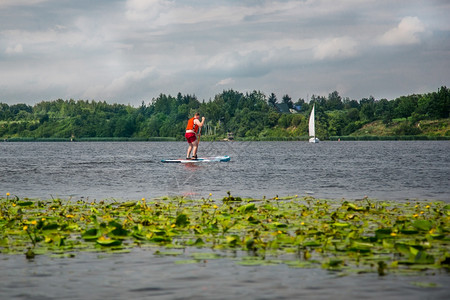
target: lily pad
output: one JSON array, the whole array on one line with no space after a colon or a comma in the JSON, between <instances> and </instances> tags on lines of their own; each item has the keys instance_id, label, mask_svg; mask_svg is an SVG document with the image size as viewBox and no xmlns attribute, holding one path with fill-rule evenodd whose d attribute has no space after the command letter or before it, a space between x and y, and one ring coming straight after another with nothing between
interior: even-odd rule
<instances>
[{"instance_id":1,"label":"lily pad","mask_svg":"<svg viewBox=\"0 0 450 300\"><path fill-rule=\"evenodd\" d=\"M99 245L107 247L118 246L122 244L122 242L121 240L107 239L99 239L96 241Z\"/></svg>"},{"instance_id":2,"label":"lily pad","mask_svg":"<svg viewBox=\"0 0 450 300\"><path fill-rule=\"evenodd\" d=\"M417 220L412 223L412 226L419 230L426 231L427 231L431 230L432 226L432 223L430 221L426 220Z\"/></svg>"}]
</instances>

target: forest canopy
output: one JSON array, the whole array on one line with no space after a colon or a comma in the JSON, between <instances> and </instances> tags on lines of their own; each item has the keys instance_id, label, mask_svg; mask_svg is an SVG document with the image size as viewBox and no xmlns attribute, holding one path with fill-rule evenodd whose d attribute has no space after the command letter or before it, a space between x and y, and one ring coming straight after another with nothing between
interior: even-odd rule
<instances>
[{"instance_id":1,"label":"forest canopy","mask_svg":"<svg viewBox=\"0 0 450 300\"><path fill-rule=\"evenodd\" d=\"M420 123L425 120L449 119L450 105L450 90L443 86L434 92L404 96L391 100L383 99L377 100L372 97L355 100L342 98L336 90L327 96L313 95L308 102L301 98L294 102L289 95L283 95L279 101L274 93L267 95L259 91L244 93L233 90L224 91L208 101L199 101L195 95L183 95L179 93L175 96L161 94L147 103L143 102L139 107L120 104L109 104L105 101L85 100L65 100L43 101L32 106L25 104L10 105L0 102L0 139L24 138L65 138L128 138L143 139L167 137L182 139L185 131L186 121L197 111L206 118L206 124L203 129L203 136L215 139L221 139L232 133L236 139L300 139L308 136L308 117L314 103L316 114L316 135L322 139L327 139L333 136L348 136L353 135L364 126L376 121L380 122L387 128L400 120L402 125L395 127L393 133L399 135L423 135ZM440 135L450 136L449 129Z\"/></svg>"}]
</instances>

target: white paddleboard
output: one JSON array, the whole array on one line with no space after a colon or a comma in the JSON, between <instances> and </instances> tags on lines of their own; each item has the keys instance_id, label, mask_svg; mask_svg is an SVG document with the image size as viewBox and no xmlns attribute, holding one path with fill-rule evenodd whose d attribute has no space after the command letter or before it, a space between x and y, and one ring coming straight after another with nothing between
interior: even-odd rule
<instances>
[{"instance_id":1,"label":"white paddleboard","mask_svg":"<svg viewBox=\"0 0 450 300\"><path fill-rule=\"evenodd\" d=\"M215 156L213 157L203 157L196 159L165 159L161 160L161 162L166 163L197 163L216 162L226 162L230 161L230 157L228 156Z\"/></svg>"}]
</instances>

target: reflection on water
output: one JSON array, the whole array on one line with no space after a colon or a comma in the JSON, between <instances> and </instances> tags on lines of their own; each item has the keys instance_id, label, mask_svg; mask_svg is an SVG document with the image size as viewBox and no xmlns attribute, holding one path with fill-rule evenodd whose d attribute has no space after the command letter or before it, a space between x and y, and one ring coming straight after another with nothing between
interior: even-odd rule
<instances>
[{"instance_id":1,"label":"reflection on water","mask_svg":"<svg viewBox=\"0 0 450 300\"><path fill-rule=\"evenodd\" d=\"M117 143L111 142L71 143L0 143L0 189L21 196L47 198L51 196L64 198L75 197L130 199L150 198L167 195L192 195L196 197L207 197L210 193L219 198L225 196L227 191L242 197L267 197L310 194L315 197L338 199L342 198L359 199L367 196L378 199L437 199L450 201L450 142L446 141L382 141L376 142L324 142L317 144L302 142L202 142L198 151L200 156L230 155L232 161L225 163L183 164L164 164L159 161L165 158L182 158L187 146L185 142L143 142Z\"/></svg>"},{"instance_id":2,"label":"reflection on water","mask_svg":"<svg viewBox=\"0 0 450 300\"><path fill-rule=\"evenodd\" d=\"M207 197L210 192L217 198L224 197L229 189L235 196L268 197L311 193L314 197L358 199L366 196L381 199L438 199L449 201L450 142L325 142L313 145L305 142L265 142L201 143L199 155L231 155L230 163L198 164L162 164L160 159L183 157L187 144L181 142L109 143L0 143L0 193L48 199L50 196L129 199L149 198L165 195L182 195L194 198ZM291 268L284 264L264 266L242 266L235 263L232 255L249 255L245 253L222 253L227 258L203 260L193 264L180 264L175 262L191 259L191 253L211 250L187 249L180 257L155 255L156 248L135 248L129 253L116 254L100 253L76 253L73 258L39 256L29 261L22 255L0 255L0 299L267 299L444 299L449 294L448 273L442 270L429 271L421 276L399 276L390 274L381 278L375 273L342 276L320 269Z\"/></svg>"},{"instance_id":3,"label":"reflection on water","mask_svg":"<svg viewBox=\"0 0 450 300\"><path fill-rule=\"evenodd\" d=\"M5 257L0 255L0 265L5 272L0 272L0 299L191 299L362 299L445 299L448 294L448 274L441 271L429 276L405 276L389 275L380 278L377 273L339 275L322 269L313 269L291 268L286 265L250 266L237 265L233 260L233 253L227 253L227 258L205 260L201 260L196 263L182 264L175 263L188 259L190 254L199 250L186 250L185 254L177 257L154 255L156 248L133 249L131 253L115 254L80 253L72 258L52 258L45 256L37 256L33 261L27 261L23 255L9 256Z\"/></svg>"}]
</instances>

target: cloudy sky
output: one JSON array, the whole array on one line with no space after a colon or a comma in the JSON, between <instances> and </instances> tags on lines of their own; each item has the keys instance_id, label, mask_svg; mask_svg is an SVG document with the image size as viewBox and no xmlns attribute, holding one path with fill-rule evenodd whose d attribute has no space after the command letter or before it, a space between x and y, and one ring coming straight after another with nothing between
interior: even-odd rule
<instances>
[{"instance_id":1,"label":"cloudy sky","mask_svg":"<svg viewBox=\"0 0 450 300\"><path fill-rule=\"evenodd\" d=\"M208 100L224 90L232 89L242 92L258 90L268 95L274 92L280 100L286 93L295 101L299 98L310 98L312 94L325 96L336 90L342 96L358 100L368 96L391 99L403 95L436 91L442 85L450 86L450 1L444 0L281 0L277 1L259 0L177 0L0 0L0 102L11 104L20 103L34 104L43 100L68 99L96 100L137 106L143 101L147 102L161 94L194 94L201 100Z\"/></svg>"}]
</instances>

